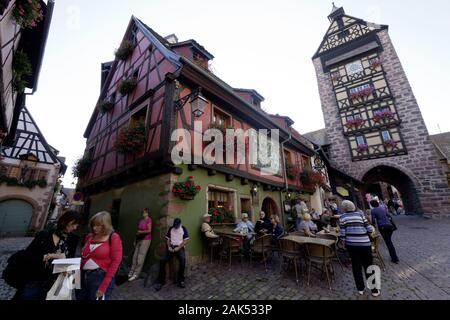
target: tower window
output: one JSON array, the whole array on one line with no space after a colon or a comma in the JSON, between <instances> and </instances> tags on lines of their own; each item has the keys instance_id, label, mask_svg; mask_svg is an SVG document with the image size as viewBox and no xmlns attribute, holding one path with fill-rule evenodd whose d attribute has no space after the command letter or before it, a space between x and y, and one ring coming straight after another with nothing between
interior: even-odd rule
<instances>
[{"instance_id":1,"label":"tower window","mask_svg":"<svg viewBox=\"0 0 450 320\"><path fill-rule=\"evenodd\" d=\"M384 130L383 132L382 130L382 135L383 141L393 140L392 139L390 132L386 130Z\"/></svg>"},{"instance_id":2,"label":"tower window","mask_svg":"<svg viewBox=\"0 0 450 320\"><path fill-rule=\"evenodd\" d=\"M360 146L366 145L366 142L364 136L357 136L356 139L357 145Z\"/></svg>"}]
</instances>

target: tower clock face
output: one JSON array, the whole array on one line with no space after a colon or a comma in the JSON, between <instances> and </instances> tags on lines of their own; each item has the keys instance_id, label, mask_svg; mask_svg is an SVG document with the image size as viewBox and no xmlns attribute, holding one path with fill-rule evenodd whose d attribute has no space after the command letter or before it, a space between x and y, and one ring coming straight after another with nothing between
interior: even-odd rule
<instances>
[{"instance_id":1,"label":"tower clock face","mask_svg":"<svg viewBox=\"0 0 450 320\"><path fill-rule=\"evenodd\" d=\"M362 64L360 60L358 60L353 62L352 62L346 65L346 70L348 75L352 75L357 73L365 71L364 70Z\"/></svg>"}]
</instances>

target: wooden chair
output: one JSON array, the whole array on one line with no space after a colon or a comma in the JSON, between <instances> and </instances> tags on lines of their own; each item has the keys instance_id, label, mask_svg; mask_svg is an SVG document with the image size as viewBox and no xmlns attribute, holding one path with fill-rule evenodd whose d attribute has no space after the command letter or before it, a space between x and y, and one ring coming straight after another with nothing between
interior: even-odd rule
<instances>
[{"instance_id":1,"label":"wooden chair","mask_svg":"<svg viewBox=\"0 0 450 320\"><path fill-rule=\"evenodd\" d=\"M372 245L372 253L375 259L379 259L378 260L384 272L386 269L386 267L384 261L380 252L379 249L381 238L381 236L378 232L377 235L371 240L373 240Z\"/></svg>"},{"instance_id":2,"label":"wooden chair","mask_svg":"<svg viewBox=\"0 0 450 320\"><path fill-rule=\"evenodd\" d=\"M216 249L220 250L222 245L223 240L221 237L217 238L210 238L206 236L204 232L202 232L202 239L204 244L204 248L203 253L208 252L209 250L210 258L210 262L212 265L213 261L214 249Z\"/></svg>"},{"instance_id":3,"label":"wooden chair","mask_svg":"<svg viewBox=\"0 0 450 320\"><path fill-rule=\"evenodd\" d=\"M233 257L239 257L241 262L241 267L242 265L242 260L243 256L242 251L242 239L229 236L224 236L223 241L223 246L224 250L221 251L220 258L220 262L221 262L223 258L228 259L229 261L229 268L231 269L232 256Z\"/></svg>"},{"instance_id":4,"label":"wooden chair","mask_svg":"<svg viewBox=\"0 0 450 320\"><path fill-rule=\"evenodd\" d=\"M299 283L299 281L297 267L298 260L302 258L303 254L302 253L302 246L298 243L291 240L281 238L278 240L280 249L281 260L280 261L280 272L284 271L283 270L283 264L286 260L289 266L291 262L293 262L296 276L297 286Z\"/></svg>"},{"instance_id":5,"label":"wooden chair","mask_svg":"<svg viewBox=\"0 0 450 320\"><path fill-rule=\"evenodd\" d=\"M334 235L328 234L317 234L316 237L318 238L330 240L336 241L333 247L334 255L334 259L336 259L340 265L342 270L344 270L344 267L339 257L338 252L338 242L339 238Z\"/></svg>"},{"instance_id":6,"label":"wooden chair","mask_svg":"<svg viewBox=\"0 0 450 320\"><path fill-rule=\"evenodd\" d=\"M266 257L272 250L272 236L270 235L263 235L255 240L253 243L250 253L250 263L252 266L252 261L254 256L262 256L263 261L264 263L266 273L267 271L267 262L266 264L267 257Z\"/></svg>"},{"instance_id":7,"label":"wooden chair","mask_svg":"<svg viewBox=\"0 0 450 320\"><path fill-rule=\"evenodd\" d=\"M307 254L308 274L307 281L307 285L310 286L310 276L312 264L319 265L322 271L322 276L325 270L329 287L331 291L331 286L330 273L333 274L332 260L335 255L333 248L319 244L306 243Z\"/></svg>"}]
</instances>

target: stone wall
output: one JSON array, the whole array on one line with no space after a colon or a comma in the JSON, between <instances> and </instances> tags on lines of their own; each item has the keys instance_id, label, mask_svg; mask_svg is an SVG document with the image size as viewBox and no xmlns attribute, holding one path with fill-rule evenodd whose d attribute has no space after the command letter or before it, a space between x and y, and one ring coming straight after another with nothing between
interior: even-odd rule
<instances>
[{"instance_id":1,"label":"stone wall","mask_svg":"<svg viewBox=\"0 0 450 320\"><path fill-rule=\"evenodd\" d=\"M344 135L336 100L329 74L324 74L319 57L313 61L316 70L321 101L328 138L331 143L330 155L333 162L340 168L357 178L362 180L367 172L379 166L386 166L398 169L410 178L417 192L421 208L418 213L422 213L428 216L446 215L450 216L450 190L441 169L418 105L406 75L386 29L377 33L384 49L381 55L388 83L395 100L397 111L402 122L400 127L408 155L355 162L352 162L348 143Z\"/></svg>"}]
</instances>

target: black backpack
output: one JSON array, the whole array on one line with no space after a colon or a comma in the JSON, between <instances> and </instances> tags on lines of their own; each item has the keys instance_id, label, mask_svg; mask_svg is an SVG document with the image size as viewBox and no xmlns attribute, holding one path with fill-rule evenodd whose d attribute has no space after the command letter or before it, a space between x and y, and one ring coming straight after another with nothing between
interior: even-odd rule
<instances>
[{"instance_id":1,"label":"black backpack","mask_svg":"<svg viewBox=\"0 0 450 320\"><path fill-rule=\"evenodd\" d=\"M20 250L15 253L9 257L7 261L8 263L2 274L2 277L8 285L14 288L19 289L24 287L27 281L27 274L28 274L26 266L27 265L26 260L26 250Z\"/></svg>"}]
</instances>

